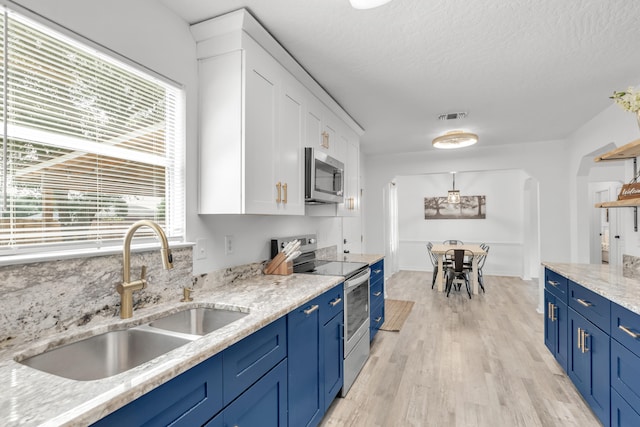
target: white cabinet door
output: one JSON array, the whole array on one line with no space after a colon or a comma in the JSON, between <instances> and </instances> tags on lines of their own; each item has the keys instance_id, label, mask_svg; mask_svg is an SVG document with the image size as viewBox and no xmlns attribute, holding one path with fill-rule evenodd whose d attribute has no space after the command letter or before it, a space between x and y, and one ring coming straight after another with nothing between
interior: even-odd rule
<instances>
[{"instance_id":1,"label":"white cabinet door","mask_svg":"<svg viewBox=\"0 0 640 427\"><path fill-rule=\"evenodd\" d=\"M277 185L278 151L278 114L279 88L278 79L280 79L278 65L268 54L256 46L246 46L245 53L245 140L244 153L245 165L244 182L245 202L244 213L255 214L270 214L277 213L278 207L277 199L278 191Z\"/></svg>"},{"instance_id":2,"label":"white cabinet door","mask_svg":"<svg viewBox=\"0 0 640 427\"><path fill-rule=\"evenodd\" d=\"M344 130L338 137L341 158L345 165L344 182L345 191L344 192L344 203L338 205L338 215L343 217L348 216L358 216L360 213L359 164L359 141L357 135L351 134L348 130Z\"/></svg>"},{"instance_id":3,"label":"white cabinet door","mask_svg":"<svg viewBox=\"0 0 640 427\"><path fill-rule=\"evenodd\" d=\"M279 157L276 177L282 186L282 196L278 205L279 213L286 214L297 214L304 215L304 193L303 189L304 171L304 159L303 148L305 124L305 111L304 107L305 91L301 85L291 77L284 81L281 99L280 122L280 132L278 153Z\"/></svg>"}]
</instances>

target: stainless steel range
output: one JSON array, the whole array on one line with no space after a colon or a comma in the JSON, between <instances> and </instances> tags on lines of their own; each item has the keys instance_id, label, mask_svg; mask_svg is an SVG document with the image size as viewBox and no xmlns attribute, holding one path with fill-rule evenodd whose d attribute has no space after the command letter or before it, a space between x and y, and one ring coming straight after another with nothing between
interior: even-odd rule
<instances>
[{"instance_id":1,"label":"stainless steel range","mask_svg":"<svg viewBox=\"0 0 640 427\"><path fill-rule=\"evenodd\" d=\"M345 299L344 310L344 382L341 395L346 395L369 356L370 347L369 337L370 317L369 284L370 270L368 264L364 263L318 260L315 253L317 246L316 235L311 234L275 239L271 240L271 254L273 258L287 243L299 239L301 255L294 260L293 269L295 273L300 273L339 276L345 277L344 288Z\"/></svg>"}]
</instances>

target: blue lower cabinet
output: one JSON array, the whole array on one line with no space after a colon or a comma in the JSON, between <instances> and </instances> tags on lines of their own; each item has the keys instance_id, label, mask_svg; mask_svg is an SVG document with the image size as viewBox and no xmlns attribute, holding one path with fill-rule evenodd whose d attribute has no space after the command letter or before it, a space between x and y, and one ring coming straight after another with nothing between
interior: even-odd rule
<instances>
[{"instance_id":1,"label":"blue lower cabinet","mask_svg":"<svg viewBox=\"0 0 640 427\"><path fill-rule=\"evenodd\" d=\"M168 426L188 426L201 425L222 409L222 356L218 354L144 395L120 409L95 423L94 426Z\"/></svg>"},{"instance_id":2,"label":"blue lower cabinet","mask_svg":"<svg viewBox=\"0 0 640 427\"><path fill-rule=\"evenodd\" d=\"M384 322L384 260L381 260L370 266L371 275L370 278L370 340L371 342Z\"/></svg>"},{"instance_id":3,"label":"blue lower cabinet","mask_svg":"<svg viewBox=\"0 0 640 427\"><path fill-rule=\"evenodd\" d=\"M289 394L288 398L289 416L288 420L290 425L298 427L317 425L322 417L324 410L324 403L322 397L321 383L322 379L321 375L320 324L320 296L288 314L287 318L288 358L288 380Z\"/></svg>"},{"instance_id":4,"label":"blue lower cabinet","mask_svg":"<svg viewBox=\"0 0 640 427\"><path fill-rule=\"evenodd\" d=\"M323 397L324 404L323 411L325 412L336 397L343 386L344 374L343 368L344 354L343 335L344 337L344 321L343 312L340 312L325 324L322 329L322 341L323 355L322 359L324 363L322 368L323 374L322 389L324 390Z\"/></svg>"},{"instance_id":5,"label":"blue lower cabinet","mask_svg":"<svg viewBox=\"0 0 640 427\"><path fill-rule=\"evenodd\" d=\"M224 385L223 397L225 406L232 401L279 362L287 356L287 342L286 317L282 317L257 331L222 352L224 369L223 377Z\"/></svg>"},{"instance_id":6,"label":"blue lower cabinet","mask_svg":"<svg viewBox=\"0 0 640 427\"><path fill-rule=\"evenodd\" d=\"M384 302L380 303L375 306L371 306L370 331L370 341L372 341L375 336L384 322L385 317L384 316Z\"/></svg>"},{"instance_id":7,"label":"blue lower cabinet","mask_svg":"<svg viewBox=\"0 0 640 427\"><path fill-rule=\"evenodd\" d=\"M207 427L239 426L246 427L288 427L287 412L287 398L288 394L287 379L287 359L285 359L254 384L229 405L218 415L207 423Z\"/></svg>"},{"instance_id":8,"label":"blue lower cabinet","mask_svg":"<svg viewBox=\"0 0 640 427\"><path fill-rule=\"evenodd\" d=\"M617 391L631 406L640 410L640 358L635 354L619 343L615 339L611 339L611 387Z\"/></svg>"},{"instance_id":9,"label":"blue lower cabinet","mask_svg":"<svg viewBox=\"0 0 640 427\"><path fill-rule=\"evenodd\" d=\"M611 427L635 427L640 426L640 416L629 403L626 402L613 388L611 391Z\"/></svg>"},{"instance_id":10,"label":"blue lower cabinet","mask_svg":"<svg viewBox=\"0 0 640 427\"><path fill-rule=\"evenodd\" d=\"M563 302L548 290L544 291L545 310L544 314L545 318L544 336L545 344L565 372L567 371L568 355L568 311L567 304Z\"/></svg>"},{"instance_id":11,"label":"blue lower cabinet","mask_svg":"<svg viewBox=\"0 0 640 427\"><path fill-rule=\"evenodd\" d=\"M568 375L600 421L605 426L609 426L610 420L610 339L608 334L604 332L571 308L569 308L569 327L570 335L568 369Z\"/></svg>"}]
</instances>

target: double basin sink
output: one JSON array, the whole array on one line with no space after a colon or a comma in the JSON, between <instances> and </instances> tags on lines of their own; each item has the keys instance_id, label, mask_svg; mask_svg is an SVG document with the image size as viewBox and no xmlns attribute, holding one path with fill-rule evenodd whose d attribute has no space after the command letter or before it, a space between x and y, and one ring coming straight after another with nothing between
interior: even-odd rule
<instances>
[{"instance_id":1,"label":"double basin sink","mask_svg":"<svg viewBox=\"0 0 640 427\"><path fill-rule=\"evenodd\" d=\"M55 348L34 356L17 361L27 366L62 377L81 381L102 379L121 373L140 365L229 324L246 316L249 313L218 308L198 307L184 310L159 318L143 325L108 332Z\"/></svg>"}]
</instances>

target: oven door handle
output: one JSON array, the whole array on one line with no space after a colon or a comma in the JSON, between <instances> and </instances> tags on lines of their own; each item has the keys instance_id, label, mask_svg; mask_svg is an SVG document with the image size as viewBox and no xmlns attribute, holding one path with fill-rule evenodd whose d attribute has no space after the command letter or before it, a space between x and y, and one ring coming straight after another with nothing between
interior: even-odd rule
<instances>
[{"instance_id":1,"label":"oven door handle","mask_svg":"<svg viewBox=\"0 0 640 427\"><path fill-rule=\"evenodd\" d=\"M361 273L358 275L350 279L345 281L345 289L347 290L356 287L364 282L369 280L370 276L370 269L368 269L364 271L366 272Z\"/></svg>"}]
</instances>

